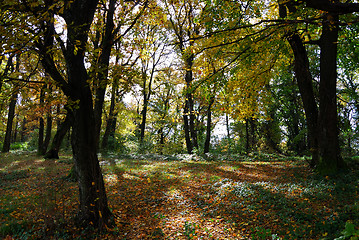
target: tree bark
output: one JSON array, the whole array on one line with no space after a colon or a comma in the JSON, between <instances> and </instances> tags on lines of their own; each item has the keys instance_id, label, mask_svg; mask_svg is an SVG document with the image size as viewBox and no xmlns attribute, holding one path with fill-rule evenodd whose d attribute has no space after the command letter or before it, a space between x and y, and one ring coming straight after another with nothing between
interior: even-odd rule
<instances>
[{"instance_id":1,"label":"tree bark","mask_svg":"<svg viewBox=\"0 0 359 240\"><path fill-rule=\"evenodd\" d=\"M195 125L195 121L196 119L194 109L194 104L192 91L191 86L193 79L193 74L192 69L194 57L193 53L192 55L187 58L186 61L186 72L185 76L186 88L186 97L184 113L184 121L185 127L184 125L186 139L187 149L188 153L192 153L193 149L194 148L198 149L197 133Z\"/></svg>"},{"instance_id":2,"label":"tree bark","mask_svg":"<svg viewBox=\"0 0 359 240\"><path fill-rule=\"evenodd\" d=\"M15 110L17 99L17 92L15 89L15 93L12 95L11 100L9 106L8 118L7 120L6 131L3 145L2 152L9 152L11 143L12 128L14 116L15 116Z\"/></svg>"},{"instance_id":3,"label":"tree bark","mask_svg":"<svg viewBox=\"0 0 359 240\"><path fill-rule=\"evenodd\" d=\"M25 142L25 138L26 132L25 134L26 129L26 125L27 121L26 122L26 117L24 117L21 125L20 140L20 142Z\"/></svg>"},{"instance_id":4,"label":"tree bark","mask_svg":"<svg viewBox=\"0 0 359 240\"><path fill-rule=\"evenodd\" d=\"M151 88L150 90L150 88L151 84L149 84L148 94L147 95L146 88L147 76L145 72L142 73L143 87L143 105L141 113L142 117L140 127L140 143L143 143L143 141L145 133L146 122L148 106L148 102L150 95Z\"/></svg>"},{"instance_id":5,"label":"tree bark","mask_svg":"<svg viewBox=\"0 0 359 240\"><path fill-rule=\"evenodd\" d=\"M62 142L64 138L69 131L71 127L72 123L72 120L69 113L67 113L65 120L61 123L60 123L58 127L55 135L50 148L45 155L44 158L49 159L59 159L59 150Z\"/></svg>"},{"instance_id":6,"label":"tree bark","mask_svg":"<svg viewBox=\"0 0 359 240\"><path fill-rule=\"evenodd\" d=\"M106 21L106 25L101 46L101 53L99 57L98 66L99 71L97 78L96 95L94 111L95 117L95 128L97 150L99 147L100 136L102 121L102 114L105 94L108 82L109 65L112 47L114 43L113 39L114 37L114 16L116 0L109 0L109 8L107 12Z\"/></svg>"},{"instance_id":7,"label":"tree bark","mask_svg":"<svg viewBox=\"0 0 359 240\"><path fill-rule=\"evenodd\" d=\"M51 113L48 113L46 120L46 127L45 136L42 148L41 154L43 155L45 154L51 139L52 123L52 118Z\"/></svg>"},{"instance_id":8,"label":"tree bark","mask_svg":"<svg viewBox=\"0 0 359 240\"><path fill-rule=\"evenodd\" d=\"M319 115L318 120L320 156L319 164L317 168L319 172L323 175L333 174L337 173L340 169L345 167L344 162L341 156L338 136L339 132L338 125L336 88L337 72L337 46L339 26L339 19L338 15L328 13L324 15L322 33L320 40L320 78L319 97L320 101L319 106Z\"/></svg>"},{"instance_id":9,"label":"tree bark","mask_svg":"<svg viewBox=\"0 0 359 240\"><path fill-rule=\"evenodd\" d=\"M0 77L0 94L1 92L3 83L5 78L8 74L9 72L13 72L14 70L13 61L13 57L14 59L15 54L11 54L8 59L4 70L1 74ZM2 64L2 60L0 63L1 64Z\"/></svg>"},{"instance_id":10,"label":"tree bark","mask_svg":"<svg viewBox=\"0 0 359 240\"><path fill-rule=\"evenodd\" d=\"M249 144L250 146L249 141L249 126L248 117L245 121L245 129L246 141L245 150L246 148L246 153L248 154L250 149Z\"/></svg>"},{"instance_id":11,"label":"tree bark","mask_svg":"<svg viewBox=\"0 0 359 240\"><path fill-rule=\"evenodd\" d=\"M38 140L38 147L37 152L40 156L41 155L43 154L42 149L43 151L44 135L44 120L42 116L39 117ZM44 88L42 87L40 91L40 99L39 106L43 106L44 104L44 96L45 98Z\"/></svg>"},{"instance_id":12,"label":"tree bark","mask_svg":"<svg viewBox=\"0 0 359 240\"><path fill-rule=\"evenodd\" d=\"M18 129L18 123L15 118L14 124L13 122L14 127L12 135L12 139L11 142L14 143L15 143L17 139Z\"/></svg>"},{"instance_id":13,"label":"tree bark","mask_svg":"<svg viewBox=\"0 0 359 240\"><path fill-rule=\"evenodd\" d=\"M118 96L117 97L118 87L117 80L114 80L114 82L112 85L112 89L110 106L108 119L107 119L105 131L102 140L101 145L101 149L104 151L106 151L108 147L108 141L110 136L114 137L115 129L116 126L117 112L115 112L116 101Z\"/></svg>"},{"instance_id":14,"label":"tree bark","mask_svg":"<svg viewBox=\"0 0 359 240\"><path fill-rule=\"evenodd\" d=\"M207 118L206 135L206 139L204 145L204 153L208 153L210 149L210 143L212 127L212 115L211 117L212 112L211 108L214 102L214 97L211 97L208 107L207 114Z\"/></svg>"},{"instance_id":15,"label":"tree bark","mask_svg":"<svg viewBox=\"0 0 359 240\"><path fill-rule=\"evenodd\" d=\"M193 150L193 148L191 139L190 135L189 120L189 113L188 100L186 100L185 103L184 111L183 115L184 123L184 129L186 145L188 154L191 154Z\"/></svg>"},{"instance_id":16,"label":"tree bark","mask_svg":"<svg viewBox=\"0 0 359 240\"><path fill-rule=\"evenodd\" d=\"M309 62L307 52L300 37L297 33L293 33L288 39L288 41L291 46L294 56L294 69L297 81L298 86L303 104L304 109L306 117L307 123L309 146L312 157L310 164L313 169L317 165L319 161L318 130L318 109L316 104L312 82L313 80L309 67Z\"/></svg>"},{"instance_id":17,"label":"tree bark","mask_svg":"<svg viewBox=\"0 0 359 240\"><path fill-rule=\"evenodd\" d=\"M72 109L72 116L73 120L71 143L72 141L73 157L76 171L78 175L79 193L79 208L78 219L79 223L87 225L92 224L96 227L101 228L111 220L112 215L108 207L107 198L102 174L97 155L98 139L98 133L95 131L97 127L91 88L88 82L90 78L87 73L85 65L85 53L88 34L98 2L98 0L79 0L71 3L65 10L63 16L67 24L67 47L65 53L65 57L68 76L68 85L67 92L70 98L71 103L75 105Z\"/></svg>"}]
</instances>

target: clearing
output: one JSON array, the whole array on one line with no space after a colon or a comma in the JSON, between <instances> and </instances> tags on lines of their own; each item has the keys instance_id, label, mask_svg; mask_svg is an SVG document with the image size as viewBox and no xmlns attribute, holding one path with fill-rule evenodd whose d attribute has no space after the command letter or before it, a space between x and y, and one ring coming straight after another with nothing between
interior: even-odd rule
<instances>
[{"instance_id":1,"label":"clearing","mask_svg":"<svg viewBox=\"0 0 359 240\"><path fill-rule=\"evenodd\" d=\"M62 155L59 160L45 160L31 152L13 152L1 155L0 170L0 237L8 239L86 239L90 238L105 239L332 239L340 236L347 221L359 221L359 170L353 170L334 179L330 177L319 177L310 170L307 163L303 158L261 154L222 156L212 156L206 159L193 155L160 156L156 155L110 155L100 158L105 180L110 207L115 217L116 227L105 232L92 231L90 227L83 229L77 227L74 222L78 202L77 183L65 179L72 166L71 155Z\"/></svg>"}]
</instances>

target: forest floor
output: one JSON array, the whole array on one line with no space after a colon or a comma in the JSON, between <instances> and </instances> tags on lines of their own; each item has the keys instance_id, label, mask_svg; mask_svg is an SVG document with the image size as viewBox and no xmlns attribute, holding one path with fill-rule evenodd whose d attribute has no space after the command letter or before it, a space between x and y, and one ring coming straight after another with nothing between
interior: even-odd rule
<instances>
[{"instance_id":1,"label":"forest floor","mask_svg":"<svg viewBox=\"0 0 359 240\"><path fill-rule=\"evenodd\" d=\"M216 157L206 160L201 157L189 155L167 156L145 155L131 155L123 156L109 155L100 159L105 181L110 207L115 217L116 226L104 232L91 231L91 227L84 229L77 228L73 221L78 205L78 195L77 184L64 179L72 165L71 155L62 155L59 160L45 160L33 153L21 152L1 154L0 169L0 237L7 239L188 239L332 239L341 236L347 220L358 223L359 217L359 169L352 170L335 178L318 176L310 170L305 159L265 154L254 154L247 156L222 156L222 161Z\"/></svg>"}]
</instances>

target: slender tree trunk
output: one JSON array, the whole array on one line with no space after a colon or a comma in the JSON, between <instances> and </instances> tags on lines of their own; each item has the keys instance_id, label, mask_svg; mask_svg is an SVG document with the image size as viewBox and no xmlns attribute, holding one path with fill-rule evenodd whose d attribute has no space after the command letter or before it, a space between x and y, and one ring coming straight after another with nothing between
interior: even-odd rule
<instances>
[{"instance_id":1,"label":"slender tree trunk","mask_svg":"<svg viewBox=\"0 0 359 240\"><path fill-rule=\"evenodd\" d=\"M164 127L160 127L158 131L159 136L160 135L159 148L159 152L162 156L163 152L164 142L165 138L164 133Z\"/></svg>"},{"instance_id":2,"label":"slender tree trunk","mask_svg":"<svg viewBox=\"0 0 359 240\"><path fill-rule=\"evenodd\" d=\"M190 137L186 136L186 139L187 149L189 153L192 153L193 148L198 148L197 133L195 125L195 120L196 120L194 108L193 94L192 93L191 86L193 79L193 74L192 69L194 57L194 55L190 55L186 60L186 73L185 77L186 87L186 99L184 115L185 114L184 121L185 125L184 127L185 129L185 135L190 135ZM186 128L189 132L190 133L186 133ZM187 118L186 120L185 118L186 116ZM190 146L189 142L191 142Z\"/></svg>"},{"instance_id":3,"label":"slender tree trunk","mask_svg":"<svg viewBox=\"0 0 359 240\"><path fill-rule=\"evenodd\" d=\"M17 139L18 129L18 123L15 118L13 125L14 125L13 134L11 142L14 143L15 143Z\"/></svg>"},{"instance_id":4,"label":"slender tree trunk","mask_svg":"<svg viewBox=\"0 0 359 240\"><path fill-rule=\"evenodd\" d=\"M114 82L112 88L111 101L110 105L109 114L106 124L106 128L103 136L101 145L101 149L105 151L108 147L108 140L110 136L114 136L115 129L117 116L117 112L115 112L115 108L117 96L118 89L116 80Z\"/></svg>"},{"instance_id":5,"label":"slender tree trunk","mask_svg":"<svg viewBox=\"0 0 359 240\"><path fill-rule=\"evenodd\" d=\"M16 54L11 54L8 59L4 70L1 74L0 77L0 92L1 94L2 87L4 80L4 79L8 74L9 72L13 72L14 70L13 63L13 59L15 55ZM2 64L2 60L1 59L0 64ZM18 60L17 63L18 65ZM18 59L18 56L17 57Z\"/></svg>"},{"instance_id":6,"label":"slender tree trunk","mask_svg":"<svg viewBox=\"0 0 359 240\"><path fill-rule=\"evenodd\" d=\"M194 108L194 103L192 94L189 94L188 97L189 99L188 103L189 101L190 120L189 118L190 122L189 123L191 136L194 148L198 149L197 131L195 124L196 120L196 118Z\"/></svg>"},{"instance_id":7,"label":"slender tree trunk","mask_svg":"<svg viewBox=\"0 0 359 240\"><path fill-rule=\"evenodd\" d=\"M183 119L184 119L184 126L185 138L187 150L188 153L191 154L193 150L192 142L191 139L190 134L189 121L188 117L189 115L188 100L186 100L185 103Z\"/></svg>"},{"instance_id":8,"label":"slender tree trunk","mask_svg":"<svg viewBox=\"0 0 359 240\"><path fill-rule=\"evenodd\" d=\"M316 104L312 82L313 80L309 67L309 62L306 49L300 37L297 33L293 33L293 35L288 38L288 43L289 42L293 51L295 60L294 63L294 68L299 89L306 117L307 124L309 145L310 151L312 155L312 159L310 164L313 169L317 165L319 161L318 130L318 109Z\"/></svg>"},{"instance_id":9,"label":"slender tree trunk","mask_svg":"<svg viewBox=\"0 0 359 240\"><path fill-rule=\"evenodd\" d=\"M249 133L249 122L247 118L245 122L246 139L246 148L245 146L246 150L247 155L248 154L250 149L249 138L250 138Z\"/></svg>"},{"instance_id":10,"label":"slender tree trunk","mask_svg":"<svg viewBox=\"0 0 359 240\"><path fill-rule=\"evenodd\" d=\"M145 72L142 73L143 87L143 105L141 113L142 117L140 127L140 143L144 143L143 142L145 131L146 119L147 115L148 103L148 99L146 89L146 84L147 76ZM150 90L151 89L147 90L150 91Z\"/></svg>"},{"instance_id":11,"label":"slender tree trunk","mask_svg":"<svg viewBox=\"0 0 359 240\"><path fill-rule=\"evenodd\" d=\"M43 117L40 116L39 119L39 126L38 131L39 129L38 136L38 146L37 153L41 155L42 155L43 146L44 140L44 121ZM45 98L44 88L42 87L40 91L40 100L39 105L42 106L44 105L44 96Z\"/></svg>"},{"instance_id":12,"label":"slender tree trunk","mask_svg":"<svg viewBox=\"0 0 359 240\"><path fill-rule=\"evenodd\" d=\"M275 123L275 115L274 109L270 109L269 114L271 119L266 121L264 124L263 129L264 136L266 141L266 145L272 150L273 150L277 153L281 153L281 151L278 146L279 142L275 138L275 132L274 132L276 128Z\"/></svg>"},{"instance_id":13,"label":"slender tree trunk","mask_svg":"<svg viewBox=\"0 0 359 240\"><path fill-rule=\"evenodd\" d=\"M321 50L320 57L320 78L319 97L320 99L318 124L319 134L320 158L318 168L317 168L320 173L324 175L337 173L339 169L344 168L344 162L341 156L338 135L339 135L337 109L336 83L337 77L337 46L339 26L339 16L328 13L324 15L322 33L320 40L320 46Z\"/></svg>"},{"instance_id":14,"label":"slender tree trunk","mask_svg":"<svg viewBox=\"0 0 359 240\"><path fill-rule=\"evenodd\" d=\"M21 125L20 140L20 142L25 142L26 128L26 117L24 117Z\"/></svg>"},{"instance_id":15,"label":"slender tree trunk","mask_svg":"<svg viewBox=\"0 0 359 240\"><path fill-rule=\"evenodd\" d=\"M46 125L45 138L43 143L42 150L41 154L43 155L45 154L47 149L50 142L51 137L52 125L52 118L51 113L48 113L46 120Z\"/></svg>"},{"instance_id":16,"label":"slender tree trunk","mask_svg":"<svg viewBox=\"0 0 359 240\"><path fill-rule=\"evenodd\" d=\"M250 132L249 136L250 142L250 149L253 150L255 146L256 144L257 146L257 139L256 134L257 128L257 124L256 120L252 117L250 117L249 120Z\"/></svg>"},{"instance_id":17,"label":"slender tree trunk","mask_svg":"<svg viewBox=\"0 0 359 240\"><path fill-rule=\"evenodd\" d=\"M95 104L94 110L95 118L95 125L96 143L96 149L100 148L99 147L100 136L102 121L102 116L105 94L108 82L109 65L112 47L114 43L113 39L114 37L114 20L113 22L115 9L116 0L109 0L109 7L106 18L106 25L103 38L101 45L101 53L99 59L98 66L100 70L97 77L97 84Z\"/></svg>"},{"instance_id":18,"label":"slender tree trunk","mask_svg":"<svg viewBox=\"0 0 359 240\"><path fill-rule=\"evenodd\" d=\"M8 118L7 120L6 131L4 140L3 145L2 152L9 152L11 143L11 139L12 131L13 121L15 114L15 110L17 99L17 90L12 96L9 106Z\"/></svg>"},{"instance_id":19,"label":"slender tree trunk","mask_svg":"<svg viewBox=\"0 0 359 240\"><path fill-rule=\"evenodd\" d=\"M72 122L71 117L70 119L71 114L67 113L65 120L61 123L60 123L58 127L55 135L51 144L51 146L49 150L47 152L44 157L48 159L58 159L59 157L59 150L62 142L67 133L69 132Z\"/></svg>"},{"instance_id":20,"label":"slender tree trunk","mask_svg":"<svg viewBox=\"0 0 359 240\"><path fill-rule=\"evenodd\" d=\"M208 153L210 148L211 133L212 129L212 115L211 117L212 112L211 108L214 102L214 97L211 97L208 107L207 114L207 119L206 134L206 138L204 146L204 153Z\"/></svg>"}]
</instances>

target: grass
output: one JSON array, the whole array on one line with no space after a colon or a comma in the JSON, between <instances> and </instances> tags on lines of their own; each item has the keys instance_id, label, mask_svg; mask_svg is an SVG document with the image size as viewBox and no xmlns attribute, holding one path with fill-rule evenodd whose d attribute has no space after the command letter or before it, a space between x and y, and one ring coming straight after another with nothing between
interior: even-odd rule
<instances>
[{"instance_id":1,"label":"grass","mask_svg":"<svg viewBox=\"0 0 359 240\"><path fill-rule=\"evenodd\" d=\"M359 173L357 169L335 178L317 176L308 168L306 159L257 153L247 156L211 156L207 158L190 155L171 156L141 155L109 155L100 159L105 181L110 207L115 217L116 227L105 232L91 232L91 229L78 229L73 221L77 208L77 184L64 180L72 165L71 156L61 156L59 160L43 160L34 153L18 153L2 154L0 165L0 237L12 236L17 239L87 239L91 238L104 239L333 239L342 235L343 229L348 229L346 233L357 230L359 218Z\"/></svg>"}]
</instances>

